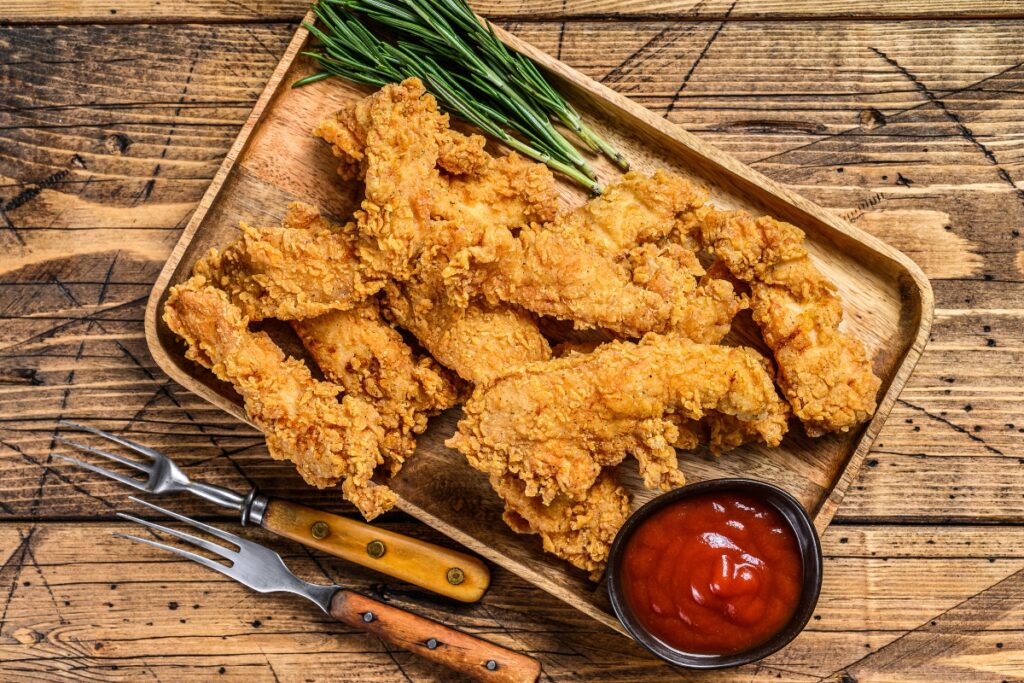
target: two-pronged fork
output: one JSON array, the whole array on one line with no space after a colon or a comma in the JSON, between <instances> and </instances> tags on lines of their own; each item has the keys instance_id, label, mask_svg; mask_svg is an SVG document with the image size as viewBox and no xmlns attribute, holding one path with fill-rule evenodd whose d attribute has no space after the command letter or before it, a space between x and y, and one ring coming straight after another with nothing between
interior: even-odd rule
<instances>
[{"instance_id":1,"label":"two-pronged fork","mask_svg":"<svg viewBox=\"0 0 1024 683\"><path fill-rule=\"evenodd\" d=\"M291 572L277 553L261 545L214 527L132 497L134 501L222 540L237 547L236 551L205 539L124 513L117 513L120 517L174 537L227 560L229 565L164 542L118 533L113 535L168 551L217 571L261 593L288 592L305 597L336 619L351 626L365 630L390 643L481 681L537 681L541 668L537 660L448 627L429 619L385 604L335 585L319 585L304 581Z\"/></svg>"},{"instance_id":2,"label":"two-pronged fork","mask_svg":"<svg viewBox=\"0 0 1024 683\"><path fill-rule=\"evenodd\" d=\"M475 602L481 598L489 584L489 571L482 561L474 557L363 523L289 502L260 495L255 488L244 496L221 487L192 481L168 456L156 450L92 427L61 421L62 426L94 434L132 450L146 457L142 462L58 436L53 437L61 443L119 463L147 475L145 481L128 476L61 454L53 456L142 491L159 495L180 492L189 492L211 502L240 512L242 524L257 524L279 535L446 596L465 602Z\"/></svg>"}]
</instances>

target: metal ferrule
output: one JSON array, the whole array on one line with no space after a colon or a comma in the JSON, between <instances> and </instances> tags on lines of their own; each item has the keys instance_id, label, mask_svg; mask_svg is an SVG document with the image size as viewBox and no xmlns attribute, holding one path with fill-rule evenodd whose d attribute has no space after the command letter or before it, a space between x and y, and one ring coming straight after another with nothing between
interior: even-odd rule
<instances>
[{"instance_id":1,"label":"metal ferrule","mask_svg":"<svg viewBox=\"0 0 1024 683\"><path fill-rule=\"evenodd\" d=\"M241 511L241 524L245 526L250 524L258 526L262 526L263 521L266 509L269 502L269 497L258 494L254 488L244 499Z\"/></svg>"}]
</instances>

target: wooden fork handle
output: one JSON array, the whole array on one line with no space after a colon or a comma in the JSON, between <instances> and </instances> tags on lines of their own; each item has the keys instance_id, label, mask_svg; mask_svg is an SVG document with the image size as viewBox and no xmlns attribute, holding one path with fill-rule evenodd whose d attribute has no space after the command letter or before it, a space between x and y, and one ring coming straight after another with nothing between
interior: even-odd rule
<instances>
[{"instance_id":1,"label":"wooden fork handle","mask_svg":"<svg viewBox=\"0 0 1024 683\"><path fill-rule=\"evenodd\" d=\"M489 585L489 571L482 561L472 556L357 521L278 499L271 499L268 503L261 523L265 528L287 538L451 598L465 602L474 602L480 599Z\"/></svg>"},{"instance_id":2,"label":"wooden fork handle","mask_svg":"<svg viewBox=\"0 0 1024 683\"><path fill-rule=\"evenodd\" d=\"M435 621L400 609L347 590L339 590L331 600L330 613L333 617L351 626L362 629L393 645L409 651L480 681L511 683L532 683L539 678L541 667L537 660L451 628Z\"/></svg>"}]
</instances>

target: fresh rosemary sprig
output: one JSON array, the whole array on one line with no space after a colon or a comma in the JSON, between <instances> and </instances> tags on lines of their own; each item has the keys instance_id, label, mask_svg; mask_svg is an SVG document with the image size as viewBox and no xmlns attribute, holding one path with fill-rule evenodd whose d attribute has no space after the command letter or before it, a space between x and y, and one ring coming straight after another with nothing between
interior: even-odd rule
<instances>
[{"instance_id":1,"label":"fresh rosemary sprig","mask_svg":"<svg viewBox=\"0 0 1024 683\"><path fill-rule=\"evenodd\" d=\"M606 154L624 168L629 168L621 155L586 126L577 112L546 82L532 62L523 56L507 49L490 28L480 23L464 0L321 0L313 6L321 28L305 25L321 43L320 50L303 53L318 60L323 71L296 82L295 87L334 75L378 87L412 76L419 77L446 110L458 115L514 149L560 172L594 193L601 192L596 177L578 150L552 125L550 115L561 121L592 149ZM399 40L393 43L375 36L352 11L391 29Z\"/></svg>"},{"instance_id":2,"label":"fresh rosemary sprig","mask_svg":"<svg viewBox=\"0 0 1024 683\"><path fill-rule=\"evenodd\" d=\"M485 54L489 62L502 69L504 75L512 81L517 89L535 99L548 114L558 119L595 152L604 154L624 171L629 169L629 164L625 157L585 124L579 113L545 79L532 61L520 53L511 50L497 37L490 23L482 23L465 0L421 0L433 4L473 40ZM382 0L348 0L355 3L374 4Z\"/></svg>"}]
</instances>

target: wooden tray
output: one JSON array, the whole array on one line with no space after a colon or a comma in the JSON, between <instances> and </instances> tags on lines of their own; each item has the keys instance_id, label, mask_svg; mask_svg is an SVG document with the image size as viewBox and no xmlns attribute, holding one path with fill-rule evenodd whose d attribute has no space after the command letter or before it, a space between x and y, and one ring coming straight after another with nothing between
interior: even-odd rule
<instances>
[{"instance_id":1,"label":"wooden tray","mask_svg":"<svg viewBox=\"0 0 1024 683\"><path fill-rule=\"evenodd\" d=\"M624 151L637 170L671 169L710 187L716 205L767 213L802 227L808 234L808 247L818 267L838 284L845 303L846 329L862 339L875 357L875 369L884 382L878 410L871 422L855 433L810 440L795 426L780 449L742 448L716 459L705 453L681 455L681 467L690 482L726 476L748 476L776 483L795 495L814 516L820 531L828 525L926 344L934 303L928 279L907 256L766 178L690 134L510 35L503 39L541 64L593 127ZM311 201L336 218L349 217L360 198L359 189L345 184L335 175L336 163L328 146L309 134L317 120L370 91L333 79L293 91L290 84L313 71L311 62L298 54L307 40L307 31L299 28L154 286L146 313L146 337L157 363L179 383L244 421L245 416L235 391L183 356L183 346L159 319L168 288L187 277L195 261L211 247L222 245L237 237L240 218L252 224L277 224L290 200ZM516 535L500 519L502 506L482 475L469 467L460 454L444 447L443 442L453 432L460 412L456 409L434 419L414 458L390 484L402 496L398 507L611 627L624 632L612 614L603 585L589 582L585 574L544 552L537 537ZM640 486L634 464L628 461L619 469L637 507L654 495ZM605 182L619 173L601 158L593 164ZM566 183L562 189L566 203L581 204L584 195ZM284 338L283 344L299 355L301 346ZM739 337L754 333L740 324Z\"/></svg>"}]
</instances>

